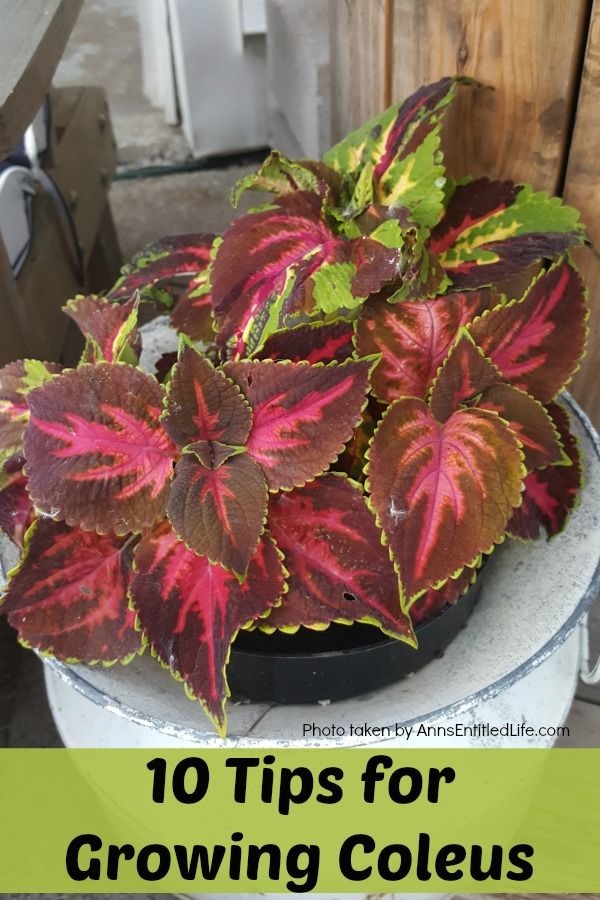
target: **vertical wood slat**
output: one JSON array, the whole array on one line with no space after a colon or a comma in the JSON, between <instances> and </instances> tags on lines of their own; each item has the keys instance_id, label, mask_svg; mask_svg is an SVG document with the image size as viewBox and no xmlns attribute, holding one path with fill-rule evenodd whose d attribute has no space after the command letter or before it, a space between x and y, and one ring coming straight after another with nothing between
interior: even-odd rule
<instances>
[{"instance_id":1,"label":"vertical wood slat","mask_svg":"<svg viewBox=\"0 0 600 900\"><path fill-rule=\"evenodd\" d=\"M569 154L564 191L565 199L580 210L591 239L596 247L600 248L600 17L600 0L594 0L591 17L573 135ZM588 251L577 251L577 261L590 291L589 351L571 386L572 392L591 417L596 427L600 429L600 262Z\"/></svg>"},{"instance_id":2,"label":"vertical wood slat","mask_svg":"<svg viewBox=\"0 0 600 900\"><path fill-rule=\"evenodd\" d=\"M333 101L332 106L332 141L336 142L349 132L384 109L386 105L386 29L389 7L388 0L330 0L331 88Z\"/></svg>"},{"instance_id":3,"label":"vertical wood slat","mask_svg":"<svg viewBox=\"0 0 600 900\"><path fill-rule=\"evenodd\" d=\"M453 73L471 76L487 87L462 90L449 114L445 131L447 163L450 175L471 174L531 182L536 188L555 192L560 183L587 10L587 0L433 0L424 4L407 0L394 0L394 47L393 100L398 102L422 84Z\"/></svg>"}]
</instances>

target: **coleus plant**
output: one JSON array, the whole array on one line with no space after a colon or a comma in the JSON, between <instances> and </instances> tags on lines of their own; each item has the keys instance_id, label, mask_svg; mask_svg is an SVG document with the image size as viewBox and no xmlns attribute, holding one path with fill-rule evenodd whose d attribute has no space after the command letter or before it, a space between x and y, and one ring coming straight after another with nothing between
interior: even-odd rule
<instances>
[{"instance_id":1,"label":"coleus plant","mask_svg":"<svg viewBox=\"0 0 600 900\"><path fill-rule=\"evenodd\" d=\"M267 191L271 198L234 222L221 237L197 234L168 239L136 256L107 296L76 296L65 308L85 336L85 350L75 370L25 359L0 370L0 526L22 549L21 563L11 575L1 607L25 644L68 661L124 663L148 646L225 734L226 668L231 644L240 628L289 631L360 621L416 647L415 626L458 599L474 580L483 557L508 536L527 540L560 532L576 501L582 467L567 413L556 399L576 370L586 342L586 291L568 251L587 240L576 212L548 195L508 181L446 177L439 130L461 79L444 78L390 109L336 145L319 161L287 159L274 151L256 173L242 179L233 192L234 204L245 190ZM153 374L139 368L138 314L168 313L182 338L178 355L164 355Z\"/></svg>"}]
</instances>

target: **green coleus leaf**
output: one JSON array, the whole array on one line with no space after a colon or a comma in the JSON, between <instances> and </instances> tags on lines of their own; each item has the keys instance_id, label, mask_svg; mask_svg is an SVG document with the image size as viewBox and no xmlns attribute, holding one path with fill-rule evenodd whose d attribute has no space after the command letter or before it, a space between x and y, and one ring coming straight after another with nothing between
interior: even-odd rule
<instances>
[{"instance_id":1,"label":"green coleus leaf","mask_svg":"<svg viewBox=\"0 0 600 900\"><path fill-rule=\"evenodd\" d=\"M271 359L275 361L288 360L294 362L308 361L312 364L334 362L341 362L352 357L354 352L354 329L351 322L342 319L329 323L318 322L303 324L290 329L284 329L270 336L265 342L262 349L257 355L259 359Z\"/></svg>"},{"instance_id":2,"label":"green coleus leaf","mask_svg":"<svg viewBox=\"0 0 600 900\"><path fill-rule=\"evenodd\" d=\"M548 409L559 435L566 456L563 462L530 472L526 477L522 505L515 510L507 526L508 534L526 540L538 539L543 529L550 538L563 530L570 514L575 507L583 479L583 471L581 457L577 442L570 430L569 416L564 408L555 403L550 403Z\"/></svg>"},{"instance_id":3,"label":"green coleus leaf","mask_svg":"<svg viewBox=\"0 0 600 900\"><path fill-rule=\"evenodd\" d=\"M525 458L524 462L528 471L564 461L564 451L552 419L542 404L533 397L510 385L504 384L495 384L482 392L476 404L478 408L491 410L507 421L511 429L517 436L521 444Z\"/></svg>"},{"instance_id":4,"label":"green coleus leaf","mask_svg":"<svg viewBox=\"0 0 600 900\"><path fill-rule=\"evenodd\" d=\"M372 202L408 208L416 224L427 226L436 225L443 211L445 177L440 148L440 130L443 113L454 96L458 79L444 78L436 83L422 87L399 106L392 107L349 135L325 154L324 161L343 175L355 175L356 189L350 204L350 214L355 215Z\"/></svg>"},{"instance_id":5,"label":"green coleus leaf","mask_svg":"<svg viewBox=\"0 0 600 900\"><path fill-rule=\"evenodd\" d=\"M18 568L12 574L0 609L19 633L20 640L36 649L65 660L86 662L127 660L141 650L141 637L134 627L135 617L128 604L128 590L130 577L131 542L117 537L86 532L40 518L27 534L25 554Z\"/></svg>"},{"instance_id":6,"label":"green coleus leaf","mask_svg":"<svg viewBox=\"0 0 600 900\"><path fill-rule=\"evenodd\" d=\"M170 307L180 294L186 290L194 278L208 267L211 259L211 252L215 236L211 234L201 233L193 233L168 237L146 247L134 256L130 262L121 269L122 275L106 296L111 300L127 299L137 290L142 300L153 301Z\"/></svg>"},{"instance_id":7,"label":"green coleus leaf","mask_svg":"<svg viewBox=\"0 0 600 900\"><path fill-rule=\"evenodd\" d=\"M579 220L577 211L565 205L557 198L550 198L545 192L534 192L530 186L517 185L509 181L491 181L485 177L456 186L442 220L432 232L429 249L438 256L455 289L472 289L504 281L524 271L533 263L543 258L554 259L571 247L585 242L585 231Z\"/></svg>"},{"instance_id":8,"label":"green coleus leaf","mask_svg":"<svg viewBox=\"0 0 600 900\"><path fill-rule=\"evenodd\" d=\"M95 295L79 295L67 303L63 310L77 325L86 339L86 343L81 361L86 363L127 361L132 363L133 359L127 359L128 352L133 357L139 346L139 336L137 330L137 316L139 300L137 293L124 303L112 302L103 297Z\"/></svg>"},{"instance_id":9,"label":"green coleus leaf","mask_svg":"<svg viewBox=\"0 0 600 900\"><path fill-rule=\"evenodd\" d=\"M319 196L306 192L295 192L277 198L272 207L238 218L225 233L217 251L211 271L213 306L219 329L217 339L221 346L230 345L233 356L250 355L259 351L267 338L284 327L290 327L312 317L326 315L332 317L340 311L360 307L368 295L397 278L401 251L367 237L350 239L334 233L323 217Z\"/></svg>"},{"instance_id":10,"label":"green coleus leaf","mask_svg":"<svg viewBox=\"0 0 600 900\"><path fill-rule=\"evenodd\" d=\"M339 455L360 419L368 388L371 360L350 360L345 363L313 366L303 363L275 363L270 361L230 362L224 365L224 372L236 382L252 408L253 422L246 445L247 452L262 468L270 490L288 490L302 485L323 472Z\"/></svg>"},{"instance_id":11,"label":"green coleus leaf","mask_svg":"<svg viewBox=\"0 0 600 900\"><path fill-rule=\"evenodd\" d=\"M582 278L570 262L562 260L535 280L522 299L514 301L486 312L469 327L473 338L509 382L544 402L552 400L565 386L572 376L584 351L586 338L587 294Z\"/></svg>"},{"instance_id":12,"label":"green coleus leaf","mask_svg":"<svg viewBox=\"0 0 600 900\"><path fill-rule=\"evenodd\" d=\"M28 399L31 417L24 436L24 443L30 494L36 507L45 514L86 530L124 534L147 527L164 514L176 449L159 422L165 391L152 376L125 364L100 363L94 366L86 365L59 375L31 393Z\"/></svg>"},{"instance_id":13,"label":"green coleus leaf","mask_svg":"<svg viewBox=\"0 0 600 900\"><path fill-rule=\"evenodd\" d=\"M235 184L231 192L231 200L234 207L238 205L240 198L246 190L263 191L281 195L297 191L311 191L324 198L329 192L332 185L339 185L339 175L333 170L329 170L325 163L315 163L309 160L291 160L282 155L278 150L273 150L256 172L246 175Z\"/></svg>"},{"instance_id":14,"label":"green coleus leaf","mask_svg":"<svg viewBox=\"0 0 600 900\"><path fill-rule=\"evenodd\" d=\"M381 353L381 357L371 377L371 387L378 398L388 404L402 395L425 399L440 367L461 328L493 303L494 293L485 290L462 293L453 293L430 300L392 304L383 299L372 299L365 305L357 325L356 344L359 355Z\"/></svg>"},{"instance_id":15,"label":"green coleus leaf","mask_svg":"<svg viewBox=\"0 0 600 900\"><path fill-rule=\"evenodd\" d=\"M0 463L22 450L23 433L29 419L28 396L32 390L48 381L56 374L60 372L62 367L56 363L25 359L12 362L0 369Z\"/></svg>"},{"instance_id":16,"label":"green coleus leaf","mask_svg":"<svg viewBox=\"0 0 600 900\"><path fill-rule=\"evenodd\" d=\"M358 621L376 625L385 632L415 646L415 641L409 617L402 607L397 576L360 487L344 476L329 473L300 489L273 496L269 508L269 528L284 556L285 566L289 573L289 589L282 603L258 624L266 629L296 630L299 626L322 627L333 621L351 622Z\"/></svg>"},{"instance_id":17,"label":"green coleus leaf","mask_svg":"<svg viewBox=\"0 0 600 900\"><path fill-rule=\"evenodd\" d=\"M440 588L430 588L415 601L410 607L410 617L415 627L426 621L430 621L450 605L455 605L462 596L474 582L477 576L477 569L473 567L465 567L456 578L449 578Z\"/></svg>"},{"instance_id":18,"label":"green coleus leaf","mask_svg":"<svg viewBox=\"0 0 600 900\"><path fill-rule=\"evenodd\" d=\"M384 415L369 448L367 489L371 492L370 503L384 532L409 602L428 588L458 574L464 566L472 566L480 553L487 552L501 539L512 511L521 501L522 477L522 458L517 439L497 415L485 410L461 409L451 415L445 423L438 422L424 402L415 398L403 398L394 402Z\"/></svg>"},{"instance_id":19,"label":"green coleus leaf","mask_svg":"<svg viewBox=\"0 0 600 900\"><path fill-rule=\"evenodd\" d=\"M211 565L207 557L194 554L179 541L166 523L162 523L140 542L135 553L135 576L130 590L143 632L160 661L178 678L184 681L187 694L198 699L223 736L226 730L225 702L228 692L225 670L231 644L238 630L267 611L278 602L285 589L284 574L279 553L268 535L262 538L242 583L220 566Z\"/></svg>"}]
</instances>

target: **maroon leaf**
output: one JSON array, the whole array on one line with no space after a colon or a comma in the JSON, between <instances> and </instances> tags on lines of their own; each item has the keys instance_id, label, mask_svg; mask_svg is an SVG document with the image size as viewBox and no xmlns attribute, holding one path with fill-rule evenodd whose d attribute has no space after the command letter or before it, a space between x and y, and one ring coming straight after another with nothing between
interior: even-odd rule
<instances>
[{"instance_id":1,"label":"maroon leaf","mask_svg":"<svg viewBox=\"0 0 600 900\"><path fill-rule=\"evenodd\" d=\"M173 370L168 392L167 412L163 417L163 424L173 441L181 447L196 441L215 441L234 446L244 446L249 433L252 421L252 413L238 386L221 371L214 368L212 364L191 346L183 346L177 363Z\"/></svg>"},{"instance_id":2,"label":"maroon leaf","mask_svg":"<svg viewBox=\"0 0 600 900\"><path fill-rule=\"evenodd\" d=\"M350 239L334 233L322 216L321 198L308 192L296 192L278 197L268 209L246 215L235 221L225 233L211 270L214 309L219 327L218 342L222 345L231 344L233 354L237 356L259 350L267 337L275 331L296 324L320 311L333 314L340 309L360 306L369 291L378 290L385 283L397 277L400 251L366 237Z\"/></svg>"},{"instance_id":3,"label":"maroon leaf","mask_svg":"<svg viewBox=\"0 0 600 900\"><path fill-rule=\"evenodd\" d=\"M159 421L165 390L149 375L128 365L101 363L64 373L31 393L29 400L31 417L24 440L30 494L36 507L54 518L63 519L86 530L124 534L147 527L164 514L175 449Z\"/></svg>"},{"instance_id":4,"label":"maroon leaf","mask_svg":"<svg viewBox=\"0 0 600 900\"><path fill-rule=\"evenodd\" d=\"M196 275L208 268L214 238L214 234L194 233L168 237L146 247L134 256L130 263L123 267L121 277L107 295L110 300L129 298L137 289L144 300L155 300L170 305L193 281Z\"/></svg>"},{"instance_id":5,"label":"maroon leaf","mask_svg":"<svg viewBox=\"0 0 600 900\"><path fill-rule=\"evenodd\" d=\"M212 299L210 291L208 268L193 278L188 287L177 301L171 313L171 325L179 332L185 334L195 341L212 342L215 337L212 306Z\"/></svg>"},{"instance_id":6,"label":"maroon leaf","mask_svg":"<svg viewBox=\"0 0 600 900\"><path fill-rule=\"evenodd\" d=\"M445 422L462 404L472 400L483 391L501 379L499 373L473 341L469 334L464 329L446 360L432 388L430 402L431 411L439 422Z\"/></svg>"},{"instance_id":7,"label":"maroon leaf","mask_svg":"<svg viewBox=\"0 0 600 900\"><path fill-rule=\"evenodd\" d=\"M0 476L0 521L0 528L17 546L22 547L25 532L31 521L32 511L32 504L26 489L27 481L20 473L8 478Z\"/></svg>"},{"instance_id":8,"label":"maroon leaf","mask_svg":"<svg viewBox=\"0 0 600 900\"><path fill-rule=\"evenodd\" d=\"M136 328L137 322L138 295L134 295L127 301L122 303L112 302L103 297L92 295L79 295L67 303L63 310L77 325L86 339L86 345L82 358L83 362L94 363L102 361L115 362L122 358L122 354L129 348L139 349L139 335Z\"/></svg>"},{"instance_id":9,"label":"maroon leaf","mask_svg":"<svg viewBox=\"0 0 600 900\"><path fill-rule=\"evenodd\" d=\"M474 339L502 373L505 379L543 402L549 402L567 384L574 372L585 347L586 291L581 277L570 262L563 260L537 278L521 300L516 300L487 312L473 323L470 330Z\"/></svg>"},{"instance_id":10,"label":"maroon leaf","mask_svg":"<svg viewBox=\"0 0 600 900\"><path fill-rule=\"evenodd\" d=\"M583 478L580 452L575 438L570 431L568 415L563 407L553 402L548 408L559 434L567 458L571 464L551 465L543 469L535 470L526 476L522 505L515 510L506 528L512 536L531 540L539 538L542 527L550 538L563 530L570 514L575 506Z\"/></svg>"},{"instance_id":11,"label":"maroon leaf","mask_svg":"<svg viewBox=\"0 0 600 900\"><path fill-rule=\"evenodd\" d=\"M359 487L342 475L327 474L304 487L272 498L269 511L269 527L285 558L285 565L290 574L289 589L281 605L272 611L264 623L267 628L294 630L299 626L322 626L334 621L361 621L376 625L387 633L414 645L414 638L409 617L401 607L398 579L386 549L382 546L381 535Z\"/></svg>"},{"instance_id":12,"label":"maroon leaf","mask_svg":"<svg viewBox=\"0 0 600 900\"><path fill-rule=\"evenodd\" d=\"M225 702L228 692L225 671L230 645L241 627L264 613L278 601L284 590L284 575L280 559L272 540L265 535L261 541L242 585L231 573L210 564L207 558L192 554L173 534L165 522L139 543L135 556L136 575L132 584L132 596L142 629L158 658L176 675L184 680L187 691L198 699L223 736L226 729Z\"/></svg>"},{"instance_id":13,"label":"maroon leaf","mask_svg":"<svg viewBox=\"0 0 600 900\"><path fill-rule=\"evenodd\" d=\"M32 535L28 534L25 556L18 569L11 577L1 610L8 615L9 622L18 629L20 639L36 649L50 653L62 659L88 662L126 660L141 649L141 639L134 627L135 616L129 608L127 595L130 573L130 542L111 536L85 532L45 520L38 520Z\"/></svg>"},{"instance_id":14,"label":"maroon leaf","mask_svg":"<svg viewBox=\"0 0 600 900\"><path fill-rule=\"evenodd\" d=\"M464 566L472 566L481 552L487 552L501 539L511 512L521 502L522 466L518 443L511 430L494 414L484 410L468 409L456 411L443 425L434 419L425 403L415 398L404 398L393 403L384 416L370 446L367 485L378 523L383 528L409 602L429 587L437 585L450 576L456 576Z\"/></svg>"},{"instance_id":15,"label":"maroon leaf","mask_svg":"<svg viewBox=\"0 0 600 900\"><path fill-rule=\"evenodd\" d=\"M267 506L267 487L261 467L246 454L215 460L214 468L206 468L206 459L200 461L187 453L177 464L168 506L168 515L176 533L192 551L207 556L211 563L218 563L240 575L244 575L264 528Z\"/></svg>"},{"instance_id":16,"label":"maroon leaf","mask_svg":"<svg viewBox=\"0 0 600 900\"><path fill-rule=\"evenodd\" d=\"M225 371L240 387L253 409L253 423L247 443L247 451L262 467L270 490L288 489L299 486L321 474L339 455L360 419L368 386L371 361L361 360L323 366L313 366L301 363L276 363L268 361L230 362L224 366Z\"/></svg>"},{"instance_id":17,"label":"maroon leaf","mask_svg":"<svg viewBox=\"0 0 600 900\"><path fill-rule=\"evenodd\" d=\"M562 447L552 420L540 402L534 398L512 386L504 384L495 384L485 390L476 404L478 408L491 410L498 413L500 417L507 421L511 429L517 436L522 445L525 458L525 464L528 471L555 463L560 462L563 457Z\"/></svg>"},{"instance_id":18,"label":"maroon leaf","mask_svg":"<svg viewBox=\"0 0 600 900\"><path fill-rule=\"evenodd\" d=\"M327 363L334 361L341 362L352 357L354 349L353 344L354 329L351 321L339 320L331 323L318 322L305 324L276 332L267 339L262 349L257 355L258 359L287 360L294 362L307 361L312 364Z\"/></svg>"},{"instance_id":19,"label":"maroon leaf","mask_svg":"<svg viewBox=\"0 0 600 900\"><path fill-rule=\"evenodd\" d=\"M456 604L460 598L468 589L475 580L478 571L470 567L465 567L457 578L450 578L439 588L430 588L410 606L410 617L415 628L425 622L430 621L443 611L447 606Z\"/></svg>"},{"instance_id":20,"label":"maroon leaf","mask_svg":"<svg viewBox=\"0 0 600 900\"><path fill-rule=\"evenodd\" d=\"M0 458L4 460L21 449L23 432L29 419L28 394L36 387L40 386L61 370L61 366L56 363L33 360L21 360L12 362L0 369Z\"/></svg>"},{"instance_id":21,"label":"maroon leaf","mask_svg":"<svg viewBox=\"0 0 600 900\"><path fill-rule=\"evenodd\" d=\"M486 178L482 178L456 187L447 207L444 217L432 232L430 250L439 255L440 261L456 289L472 289L500 282L522 273L533 263L543 258L554 259L572 246L583 243L586 232L578 221L577 212L544 193L535 193L530 186L516 185L509 181L491 181Z\"/></svg>"},{"instance_id":22,"label":"maroon leaf","mask_svg":"<svg viewBox=\"0 0 600 900\"><path fill-rule=\"evenodd\" d=\"M383 354L371 377L371 385L378 398L389 403L401 396L413 396L425 399L438 371L461 327L472 320L490 305L493 294L489 291L453 293L430 300L392 304L382 299L369 301L364 308L357 329L357 349L361 356L377 353Z\"/></svg>"}]
</instances>

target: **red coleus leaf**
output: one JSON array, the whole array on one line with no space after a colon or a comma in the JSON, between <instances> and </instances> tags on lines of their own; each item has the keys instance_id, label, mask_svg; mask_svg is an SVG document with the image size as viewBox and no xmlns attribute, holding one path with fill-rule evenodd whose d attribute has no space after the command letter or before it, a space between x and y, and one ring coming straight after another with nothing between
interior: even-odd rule
<instances>
[{"instance_id":1,"label":"red coleus leaf","mask_svg":"<svg viewBox=\"0 0 600 900\"><path fill-rule=\"evenodd\" d=\"M410 608L410 616L414 627L433 619L449 605L454 605L473 583L477 575L477 570L470 567L465 567L457 578L449 578L440 588L430 588L413 603Z\"/></svg>"},{"instance_id":2,"label":"red coleus leaf","mask_svg":"<svg viewBox=\"0 0 600 900\"><path fill-rule=\"evenodd\" d=\"M378 523L383 528L409 601L428 588L459 572L465 566L472 565L481 552L487 552L503 535L508 518L521 499L522 479L521 455L517 441L511 430L494 414L484 410L470 409L456 411L443 425L435 419L424 402L415 398L403 398L392 404L384 416L370 446L367 485Z\"/></svg>"},{"instance_id":3,"label":"red coleus leaf","mask_svg":"<svg viewBox=\"0 0 600 900\"><path fill-rule=\"evenodd\" d=\"M127 301L122 303L112 302L103 297L94 295L79 295L67 303L63 310L75 322L86 339L86 345L82 358L82 362L93 363L102 361L115 362L120 359L127 348L139 348L139 335L136 328L137 322L138 295L134 295Z\"/></svg>"},{"instance_id":4,"label":"red coleus leaf","mask_svg":"<svg viewBox=\"0 0 600 900\"><path fill-rule=\"evenodd\" d=\"M463 330L440 371L431 391L430 402L431 411L439 422L445 422L462 404L474 399L483 391L500 380L500 374L475 344L469 334Z\"/></svg>"},{"instance_id":5,"label":"red coleus leaf","mask_svg":"<svg viewBox=\"0 0 600 900\"><path fill-rule=\"evenodd\" d=\"M194 277L187 288L178 299L171 313L171 325L179 332L189 336L192 340L209 342L214 341L215 336L213 322L212 296L210 290L209 273L207 269Z\"/></svg>"},{"instance_id":6,"label":"red coleus leaf","mask_svg":"<svg viewBox=\"0 0 600 900\"><path fill-rule=\"evenodd\" d=\"M176 675L184 680L187 690L198 699L221 733L225 734L226 722L224 706L228 692L225 671L230 645L240 628L264 613L276 603L284 592L284 574L279 555L271 539L264 536L249 566L245 581L240 584L236 577L219 566L211 565L207 558L190 552L176 537L165 522L139 542L135 555L136 576L133 581L131 593L143 632L161 661Z\"/></svg>"},{"instance_id":7,"label":"red coleus leaf","mask_svg":"<svg viewBox=\"0 0 600 900\"><path fill-rule=\"evenodd\" d=\"M504 379L544 402L550 401L568 383L576 368L585 346L586 292L582 278L570 262L563 260L535 280L523 298L486 312L472 324L470 330L474 339L501 372Z\"/></svg>"},{"instance_id":8,"label":"red coleus leaf","mask_svg":"<svg viewBox=\"0 0 600 900\"><path fill-rule=\"evenodd\" d=\"M190 284L196 275L208 268L214 238L214 234L194 233L168 237L146 247L133 257L130 263L123 267L121 277L106 296L111 300L128 298L137 290L143 300L155 300L170 305Z\"/></svg>"},{"instance_id":9,"label":"red coleus leaf","mask_svg":"<svg viewBox=\"0 0 600 900\"><path fill-rule=\"evenodd\" d=\"M257 355L258 359L287 360L294 362L306 361L312 364L327 363L334 361L341 362L352 357L354 350L353 342L354 332L352 323L346 320L340 320L330 323L317 322L299 325L293 328L279 331L267 338L262 349Z\"/></svg>"},{"instance_id":10,"label":"red coleus leaf","mask_svg":"<svg viewBox=\"0 0 600 900\"><path fill-rule=\"evenodd\" d=\"M253 409L253 423L246 445L248 453L263 469L270 490L288 489L301 485L319 475L337 458L359 421L369 383L370 360L359 360L325 366L313 366L301 363L274 363L269 361L229 362L224 367L225 373L238 384Z\"/></svg>"},{"instance_id":11,"label":"red coleus leaf","mask_svg":"<svg viewBox=\"0 0 600 900\"><path fill-rule=\"evenodd\" d=\"M76 660L85 662L125 660L141 650L141 639L134 627L135 616L129 608L127 595L130 575L130 542L113 536L92 534L43 519L37 521L32 534L27 535L25 557L10 580L1 608L18 632L20 639L35 648L66 660Z\"/></svg>"},{"instance_id":12,"label":"red coleus leaf","mask_svg":"<svg viewBox=\"0 0 600 900\"><path fill-rule=\"evenodd\" d=\"M570 430L568 415L564 408L553 402L548 408L559 434L569 464L552 465L532 472L525 477L525 487L522 506L515 510L508 524L507 529L510 535L524 539L537 539L543 527L549 537L554 536L564 528L569 515L575 506L583 478L581 458L577 442Z\"/></svg>"},{"instance_id":13,"label":"red coleus leaf","mask_svg":"<svg viewBox=\"0 0 600 900\"><path fill-rule=\"evenodd\" d=\"M534 193L531 187L516 185L509 181L491 181L486 178L482 178L456 187L447 207L444 217L432 232L429 249L437 255L456 289L470 289L501 282L526 270L528 266L542 258L555 258L572 246L583 243L586 234L578 219L577 212L544 193Z\"/></svg>"},{"instance_id":14,"label":"red coleus leaf","mask_svg":"<svg viewBox=\"0 0 600 900\"><path fill-rule=\"evenodd\" d=\"M233 355L256 352L273 332L298 322L298 316L311 316L318 312L334 313L341 308L352 308L360 305L370 291L377 290L385 283L397 278L400 252L367 237L349 239L333 232L322 215L321 198L306 191L282 195L267 209L249 214L236 220L225 233L211 270L212 293L215 314L219 326L218 341L221 345L232 344Z\"/></svg>"},{"instance_id":15,"label":"red coleus leaf","mask_svg":"<svg viewBox=\"0 0 600 900\"><path fill-rule=\"evenodd\" d=\"M380 400L389 403L401 396L413 396L425 399L438 371L462 326L471 321L491 304L494 295L489 291L454 293L428 300L392 304L383 299L370 300L365 306L358 323L356 342L360 356L381 352L381 358L371 377L372 389Z\"/></svg>"},{"instance_id":16,"label":"red coleus leaf","mask_svg":"<svg viewBox=\"0 0 600 900\"><path fill-rule=\"evenodd\" d=\"M285 565L289 572L289 589L281 605L272 611L264 622L265 627L293 630L300 626L322 626L334 621L361 621L376 625L389 634L415 644L409 617L401 607L398 579L386 549L382 546L381 535L359 487L342 475L328 474L301 488L272 498L269 509L269 527L279 547L284 553Z\"/></svg>"},{"instance_id":17,"label":"red coleus leaf","mask_svg":"<svg viewBox=\"0 0 600 900\"><path fill-rule=\"evenodd\" d=\"M168 516L177 534L192 551L207 556L212 563L217 563L243 576L263 531L267 507L267 485L261 467L246 454L232 456L236 451L225 445L217 445L212 460L187 453L177 464L168 506Z\"/></svg>"},{"instance_id":18,"label":"red coleus leaf","mask_svg":"<svg viewBox=\"0 0 600 900\"><path fill-rule=\"evenodd\" d=\"M172 440L181 447L193 442L218 442L236 447L243 446L249 434L252 421L252 413L238 386L190 345L183 345L180 351L178 361L173 370L167 396L167 407L163 423Z\"/></svg>"},{"instance_id":19,"label":"red coleus leaf","mask_svg":"<svg viewBox=\"0 0 600 900\"><path fill-rule=\"evenodd\" d=\"M35 388L51 379L53 375L61 371L61 366L56 363L25 359L12 362L0 369L0 459L4 459L20 451L24 429L29 419L28 394Z\"/></svg>"},{"instance_id":20,"label":"red coleus leaf","mask_svg":"<svg viewBox=\"0 0 600 900\"><path fill-rule=\"evenodd\" d=\"M101 363L64 373L30 394L29 401L31 416L24 439L30 495L37 508L49 515L85 529L122 534L147 527L165 513L166 499L176 450L159 421L165 391L153 377L129 365Z\"/></svg>"},{"instance_id":21,"label":"red coleus leaf","mask_svg":"<svg viewBox=\"0 0 600 900\"><path fill-rule=\"evenodd\" d=\"M32 504L28 493L26 489L27 479L19 473L11 477L0 477L0 528L17 546L22 547L25 532L31 520L32 512Z\"/></svg>"},{"instance_id":22,"label":"red coleus leaf","mask_svg":"<svg viewBox=\"0 0 600 900\"><path fill-rule=\"evenodd\" d=\"M476 404L478 408L494 411L507 422L521 443L525 458L525 465L528 471L556 463L563 459L563 450L552 420L541 403L531 396L510 385L504 384L496 384L484 390Z\"/></svg>"},{"instance_id":23,"label":"red coleus leaf","mask_svg":"<svg viewBox=\"0 0 600 900\"><path fill-rule=\"evenodd\" d=\"M253 190L271 192L280 195L298 191L309 191L319 194L323 199L328 198L332 191L335 195L339 191L341 179L338 174L323 163L310 160L291 160L282 155L278 150L273 150L257 171L249 174L238 180L231 192L232 203L236 208L240 198L246 190Z\"/></svg>"}]
</instances>

